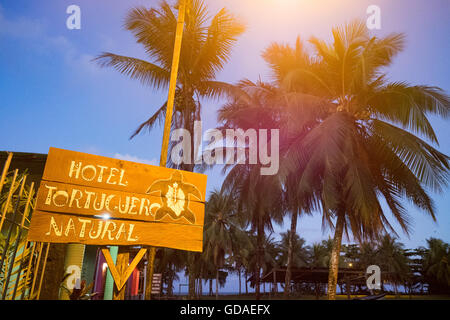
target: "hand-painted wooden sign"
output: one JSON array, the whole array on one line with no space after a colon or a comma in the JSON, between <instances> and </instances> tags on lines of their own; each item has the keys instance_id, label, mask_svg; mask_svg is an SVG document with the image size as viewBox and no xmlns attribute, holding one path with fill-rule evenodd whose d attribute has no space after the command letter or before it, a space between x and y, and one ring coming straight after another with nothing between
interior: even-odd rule
<instances>
[{"instance_id":1,"label":"hand-painted wooden sign","mask_svg":"<svg viewBox=\"0 0 450 320\"><path fill-rule=\"evenodd\" d=\"M196 251L202 251L202 241L206 185L206 175L121 160L54 148L50 148L41 184L38 192L35 211L33 215L28 236L30 241L95 244L96 245L148 245Z\"/></svg>"},{"instance_id":2,"label":"hand-painted wooden sign","mask_svg":"<svg viewBox=\"0 0 450 320\"><path fill-rule=\"evenodd\" d=\"M160 294L161 290L162 274L160 273L157 273L153 274L153 275L151 291L152 294Z\"/></svg>"}]
</instances>

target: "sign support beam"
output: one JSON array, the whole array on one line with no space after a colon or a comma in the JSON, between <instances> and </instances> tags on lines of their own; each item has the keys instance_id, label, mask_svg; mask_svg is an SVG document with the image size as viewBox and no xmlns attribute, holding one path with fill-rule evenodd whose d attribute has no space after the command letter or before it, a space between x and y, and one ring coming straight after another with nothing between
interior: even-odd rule
<instances>
[{"instance_id":1,"label":"sign support beam","mask_svg":"<svg viewBox=\"0 0 450 320\"><path fill-rule=\"evenodd\" d=\"M180 0L179 4L178 13L175 42L174 47L170 79L168 96L163 138L160 160L160 166L165 167L167 162L167 158L169 141L173 110L179 63L185 16L186 6L186 2L189 0ZM154 260L156 253L156 247L150 247L149 262L149 278L148 289L145 295L146 300L151 300L151 289L154 267Z\"/></svg>"}]
</instances>

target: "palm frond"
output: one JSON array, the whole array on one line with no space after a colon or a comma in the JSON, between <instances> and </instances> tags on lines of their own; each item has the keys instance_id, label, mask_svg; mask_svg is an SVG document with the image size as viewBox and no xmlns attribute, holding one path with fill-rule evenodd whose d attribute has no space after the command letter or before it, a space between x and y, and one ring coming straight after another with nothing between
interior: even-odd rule
<instances>
[{"instance_id":1,"label":"palm frond","mask_svg":"<svg viewBox=\"0 0 450 320\"><path fill-rule=\"evenodd\" d=\"M93 59L102 67L112 67L121 73L133 79L139 80L142 84L151 86L158 89L167 87L170 79L170 74L167 70L149 62L140 59L118 55L111 53L105 52Z\"/></svg>"},{"instance_id":2,"label":"palm frond","mask_svg":"<svg viewBox=\"0 0 450 320\"><path fill-rule=\"evenodd\" d=\"M388 120L414 132L423 135L434 143L438 143L436 135L426 116L435 114L445 118L450 117L450 97L438 87L418 86L411 86L404 82L395 82L386 85L373 93L368 99L367 103L374 117L384 120Z\"/></svg>"}]
</instances>

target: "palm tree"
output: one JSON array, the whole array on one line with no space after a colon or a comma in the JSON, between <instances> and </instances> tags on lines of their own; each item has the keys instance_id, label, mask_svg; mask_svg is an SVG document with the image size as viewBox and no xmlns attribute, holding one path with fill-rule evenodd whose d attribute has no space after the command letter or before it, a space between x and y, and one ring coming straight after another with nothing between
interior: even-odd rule
<instances>
[{"instance_id":1,"label":"palm tree","mask_svg":"<svg viewBox=\"0 0 450 320\"><path fill-rule=\"evenodd\" d=\"M214 264L216 269L216 299L218 299L219 273L220 269L224 267L225 260L225 256L231 254L238 244L235 235L242 232L236 223L236 211L235 198L234 200L231 194L222 193L216 190L211 193L206 205L205 238L205 255L210 258Z\"/></svg>"},{"instance_id":2,"label":"palm tree","mask_svg":"<svg viewBox=\"0 0 450 320\"><path fill-rule=\"evenodd\" d=\"M383 38L371 37L363 21L357 21L332 30L334 43L330 44L313 37L310 41L313 48L312 54L307 52L299 38L294 47L272 44L263 55L274 71L274 77L287 93L286 97L292 101L285 110L291 123L290 128L299 128L298 139L294 139L285 157L292 163L290 171L302 173L298 183L298 190L309 193L319 199L322 207L324 225L334 229L333 248L329 267L328 298L335 299L341 243L344 231L347 235L351 232L358 241L377 238L384 231L395 232L388 220L380 203L381 197L385 200L394 218L405 232L409 233L411 220L401 202L407 199L435 219L434 205L427 190L440 192L448 180L449 158L434 148L429 142L437 144L437 138L427 116L434 114L448 119L450 113L450 98L442 89L423 85L410 85L405 82L388 82L385 70L404 46L404 35L392 34Z\"/></svg>"},{"instance_id":3,"label":"palm tree","mask_svg":"<svg viewBox=\"0 0 450 320\"><path fill-rule=\"evenodd\" d=\"M286 273L291 273L291 268L297 268L306 266L308 262L308 249L305 245L306 242L305 239L299 237L296 233L292 233L292 230L286 231L288 232L281 233L281 240L279 244L280 255L279 260L279 264L283 266L287 266ZM285 289L284 293L285 297L289 296L291 284L291 275L285 277Z\"/></svg>"},{"instance_id":4,"label":"palm tree","mask_svg":"<svg viewBox=\"0 0 450 320\"><path fill-rule=\"evenodd\" d=\"M247 271L252 275L252 288L254 285L255 289L256 298L259 299L261 294L260 287L258 292L258 286L261 287L261 275L267 274L271 270L279 265L278 263L279 257L281 252L277 243L271 233L273 232L263 233L262 237L255 232L249 233L249 238L251 242L251 247L252 251L249 256L247 267ZM260 255L257 255L258 251L258 243L260 241L262 242L262 246L265 250L260 251Z\"/></svg>"},{"instance_id":5,"label":"palm tree","mask_svg":"<svg viewBox=\"0 0 450 320\"><path fill-rule=\"evenodd\" d=\"M377 256L378 264L382 270L388 273L390 278L389 280L393 283L396 295L398 294L397 285L404 280L409 276L410 272L408 261L408 259L403 248L403 244L395 240L397 239L387 234L382 237L379 243L377 249Z\"/></svg>"},{"instance_id":6,"label":"palm tree","mask_svg":"<svg viewBox=\"0 0 450 320\"><path fill-rule=\"evenodd\" d=\"M230 265L234 266L234 271L238 273L238 277L239 285L238 284L239 296L242 292L242 271L245 270L248 265L250 257L251 252L253 252L253 248L248 233L242 230L235 234L235 238L236 245L233 249L230 258Z\"/></svg>"},{"instance_id":7,"label":"palm tree","mask_svg":"<svg viewBox=\"0 0 450 320\"><path fill-rule=\"evenodd\" d=\"M283 206L282 204L279 180L273 176L260 176L260 166L256 165L244 165L236 164L229 172L224 181L223 187L232 191L238 205L238 213L242 219L245 219L246 227L250 226L250 231L256 234L255 249L255 278L256 290L255 288L256 299L260 299L260 280L261 270L264 264L265 247L264 246L265 230L269 231L273 231L272 219L278 223L282 223L282 216Z\"/></svg>"},{"instance_id":8,"label":"palm tree","mask_svg":"<svg viewBox=\"0 0 450 320\"><path fill-rule=\"evenodd\" d=\"M218 98L229 86L225 83L215 80L216 75L224 66L230 57L233 45L237 41L237 37L244 32L244 26L224 8L211 18L206 7L202 0L190 0L186 7L185 25L181 49L173 116L172 121L172 128L180 128L187 129L191 134L191 139L195 120L201 120L201 98ZM137 7L130 10L125 20L125 28L134 35L138 43L142 44L150 61L132 57L105 52L94 59L103 67L112 67L121 73L156 89L168 88L177 20L174 8L167 1L162 0L157 8L151 8ZM130 138L134 137L146 128L151 129L165 119L166 101L147 120L140 124ZM193 171L194 167L193 157L189 163L182 163L179 167L171 162L169 157L168 162L170 166L189 171ZM189 283L189 294L192 299L194 293L194 279L190 276ZM188 258L188 264L192 267L194 257L189 253ZM191 154L194 158L194 144L191 140Z\"/></svg>"},{"instance_id":9,"label":"palm tree","mask_svg":"<svg viewBox=\"0 0 450 320\"><path fill-rule=\"evenodd\" d=\"M308 266L315 268L323 268L329 266L330 252L325 244L324 246L325 239L322 243L314 243L310 248L309 253Z\"/></svg>"},{"instance_id":10,"label":"palm tree","mask_svg":"<svg viewBox=\"0 0 450 320\"><path fill-rule=\"evenodd\" d=\"M255 288L256 299L260 299L260 276L264 255L264 241L265 231L273 231L272 220L278 223L282 222L283 215L286 211L285 198L283 194L283 185L278 175L261 175L262 163L250 164L249 157L249 150L252 146L250 141L243 146L237 146L245 150L245 164L238 164L224 166L224 172L228 171L222 187L230 192L234 193L239 207L238 213L249 228L251 233L256 233L255 276L256 290ZM261 81L255 83L244 78L230 92L230 100L218 111L218 121L222 124L221 129L229 129L238 128L245 131L249 129L266 129L279 128L278 120L270 103L276 92L276 88ZM268 145L272 138L269 134Z\"/></svg>"},{"instance_id":11,"label":"palm tree","mask_svg":"<svg viewBox=\"0 0 450 320\"><path fill-rule=\"evenodd\" d=\"M426 279L430 286L430 291L435 292L447 292L450 287L450 245L441 240L434 238L429 238L427 242L428 247L424 254L423 267Z\"/></svg>"},{"instance_id":12,"label":"palm tree","mask_svg":"<svg viewBox=\"0 0 450 320\"><path fill-rule=\"evenodd\" d=\"M183 251L174 249L166 248L160 248L156 272L163 274L163 280L165 284L167 284L167 296L173 296L173 282L179 278L177 274L179 272L182 270L186 259L186 253Z\"/></svg>"},{"instance_id":13,"label":"palm tree","mask_svg":"<svg viewBox=\"0 0 450 320\"><path fill-rule=\"evenodd\" d=\"M356 265L357 268L365 270L368 266L373 265L378 263L377 256L377 249L375 243L371 242L361 242L360 247L357 264Z\"/></svg>"},{"instance_id":14,"label":"palm tree","mask_svg":"<svg viewBox=\"0 0 450 320\"><path fill-rule=\"evenodd\" d=\"M215 98L221 95L228 85L215 79L216 75L224 66L230 57L233 45L237 41L237 37L244 31L244 26L223 8L211 18L206 6L202 0L188 0L185 21L185 27L181 50L172 127L188 129L192 134L194 121L201 119L201 98ZM144 85L148 85L156 89L168 88L177 20L175 10L167 1L162 0L157 8L151 8L137 7L130 10L125 20L125 28L133 33L138 43L143 45L150 61L140 59L107 52L101 54L94 59L103 67L112 67L121 73L139 81ZM161 107L137 128L130 138L132 138L146 128L151 129L165 118L166 101ZM183 166L185 170L193 171L193 161Z\"/></svg>"}]
</instances>

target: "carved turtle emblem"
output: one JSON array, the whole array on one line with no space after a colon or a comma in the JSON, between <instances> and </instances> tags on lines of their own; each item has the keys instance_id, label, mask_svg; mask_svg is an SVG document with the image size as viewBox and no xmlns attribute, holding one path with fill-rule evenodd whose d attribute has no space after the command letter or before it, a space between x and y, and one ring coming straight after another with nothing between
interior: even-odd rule
<instances>
[{"instance_id":1,"label":"carved turtle emblem","mask_svg":"<svg viewBox=\"0 0 450 320\"><path fill-rule=\"evenodd\" d=\"M150 194L154 192L159 192L163 203L161 207L156 210L155 215L155 220L161 220L164 216L169 215L172 219L177 220L183 217L193 225L195 222L195 216L189 208L189 199L192 195L201 201L202 199L200 191L194 185L183 182L183 174L177 171L173 173L170 179L158 180L152 183L145 193Z\"/></svg>"}]
</instances>

